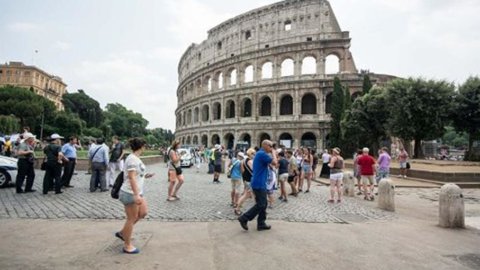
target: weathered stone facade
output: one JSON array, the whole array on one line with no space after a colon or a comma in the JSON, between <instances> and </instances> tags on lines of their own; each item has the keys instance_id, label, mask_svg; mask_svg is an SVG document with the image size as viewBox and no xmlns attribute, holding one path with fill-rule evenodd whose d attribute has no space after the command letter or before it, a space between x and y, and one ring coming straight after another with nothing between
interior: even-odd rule
<instances>
[{"instance_id":1,"label":"weathered stone facade","mask_svg":"<svg viewBox=\"0 0 480 270\"><path fill-rule=\"evenodd\" d=\"M11 85L30 89L33 88L33 90L36 94L44 96L53 102L58 110L63 110L64 108L62 101L62 97L66 92L67 83L66 85L59 76L51 75L35 66L30 66L26 65L21 62L11 62L8 64L0 64L0 86Z\"/></svg>"},{"instance_id":2,"label":"weathered stone facade","mask_svg":"<svg viewBox=\"0 0 480 270\"><path fill-rule=\"evenodd\" d=\"M341 30L328 1L318 0L287 0L247 12L222 23L208 32L208 39L199 44L192 44L183 55L178 66L179 84L177 91L178 105L176 112L176 137L184 144L211 146L220 143L230 148L238 141L248 141L253 147L266 138L286 144L291 147L306 145L322 149L328 140L331 100L334 76L338 76L344 85L348 85L353 95L361 90L363 75L358 73L351 53L349 33ZM334 64L338 64L338 70L330 73L325 69L333 55ZM373 83L388 80L390 76L370 74Z\"/></svg>"}]
</instances>

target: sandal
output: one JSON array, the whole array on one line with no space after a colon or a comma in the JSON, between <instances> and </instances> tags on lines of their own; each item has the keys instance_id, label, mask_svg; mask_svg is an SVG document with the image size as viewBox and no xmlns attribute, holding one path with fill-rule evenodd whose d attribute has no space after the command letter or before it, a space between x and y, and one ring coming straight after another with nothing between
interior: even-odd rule
<instances>
[{"instance_id":1,"label":"sandal","mask_svg":"<svg viewBox=\"0 0 480 270\"><path fill-rule=\"evenodd\" d=\"M244 213L242 211L238 209L234 209L234 214L238 216L242 215Z\"/></svg>"},{"instance_id":2,"label":"sandal","mask_svg":"<svg viewBox=\"0 0 480 270\"><path fill-rule=\"evenodd\" d=\"M167 198L168 203L169 202L172 202L178 200L178 199L174 197L171 197Z\"/></svg>"},{"instance_id":3,"label":"sandal","mask_svg":"<svg viewBox=\"0 0 480 270\"><path fill-rule=\"evenodd\" d=\"M326 202L330 203L334 203L334 200L332 199L330 199Z\"/></svg>"},{"instance_id":4,"label":"sandal","mask_svg":"<svg viewBox=\"0 0 480 270\"><path fill-rule=\"evenodd\" d=\"M341 200L339 199L338 198L337 203L341 203Z\"/></svg>"}]
</instances>

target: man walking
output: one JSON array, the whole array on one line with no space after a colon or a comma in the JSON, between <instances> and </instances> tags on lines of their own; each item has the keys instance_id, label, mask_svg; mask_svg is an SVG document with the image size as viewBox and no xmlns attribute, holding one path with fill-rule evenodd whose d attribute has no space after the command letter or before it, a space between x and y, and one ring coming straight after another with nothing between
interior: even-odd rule
<instances>
[{"instance_id":1,"label":"man walking","mask_svg":"<svg viewBox=\"0 0 480 270\"><path fill-rule=\"evenodd\" d=\"M121 171L123 170L123 160L124 152L123 145L119 140L117 136L112 137L112 145L109 163L108 165L107 178L107 185L112 188L115 181L116 175L115 177L115 172L117 169Z\"/></svg>"},{"instance_id":2,"label":"man walking","mask_svg":"<svg viewBox=\"0 0 480 270\"><path fill-rule=\"evenodd\" d=\"M71 188L73 187L70 183L75 168L77 156L77 150L76 148L78 141L77 137L73 136L71 136L68 143L65 143L62 147L62 152L64 156L69 160L65 162L64 163L64 169L62 177L62 182L63 186L67 188Z\"/></svg>"},{"instance_id":3,"label":"man walking","mask_svg":"<svg viewBox=\"0 0 480 270\"><path fill-rule=\"evenodd\" d=\"M97 139L97 145L91 147L88 153L88 157L92 162L92 173L90 183L90 192L95 192L97 188L97 179L100 184L101 193L108 191L106 184L106 171L109 161L108 153L109 151L108 146L104 142L104 138Z\"/></svg>"},{"instance_id":4,"label":"man walking","mask_svg":"<svg viewBox=\"0 0 480 270\"><path fill-rule=\"evenodd\" d=\"M267 198L267 183L269 171L269 165L277 166L277 160L276 153L273 149L273 143L267 139L262 142L262 147L256 154L253 163L253 173L251 181L251 187L255 197L255 205L251 208L248 211L238 218L241 226L244 230L248 230L247 222L253 220L258 214L257 223L257 231L270 230L271 226L265 223L266 218Z\"/></svg>"},{"instance_id":5,"label":"man walking","mask_svg":"<svg viewBox=\"0 0 480 270\"><path fill-rule=\"evenodd\" d=\"M219 180L220 174L222 171L222 146L217 144L216 146L215 144L215 149L213 153L212 154L214 166L214 174L213 183L217 183L217 184L221 183Z\"/></svg>"}]
</instances>

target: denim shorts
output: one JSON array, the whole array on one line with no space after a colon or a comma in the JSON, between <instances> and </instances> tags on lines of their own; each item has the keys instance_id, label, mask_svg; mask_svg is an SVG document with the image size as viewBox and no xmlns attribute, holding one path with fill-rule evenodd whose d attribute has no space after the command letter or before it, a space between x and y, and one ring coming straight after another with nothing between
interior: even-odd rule
<instances>
[{"instance_id":1,"label":"denim shorts","mask_svg":"<svg viewBox=\"0 0 480 270\"><path fill-rule=\"evenodd\" d=\"M126 205L130 205L135 203L134 196L133 194L125 192L126 191L120 190L119 196L119 200L126 206ZM143 197L143 195L140 195L140 197Z\"/></svg>"}]
</instances>

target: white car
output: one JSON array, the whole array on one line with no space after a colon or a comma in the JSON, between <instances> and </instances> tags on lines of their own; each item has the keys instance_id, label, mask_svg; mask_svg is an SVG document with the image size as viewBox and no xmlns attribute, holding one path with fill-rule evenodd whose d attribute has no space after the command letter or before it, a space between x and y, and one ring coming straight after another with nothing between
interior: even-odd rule
<instances>
[{"instance_id":1,"label":"white car","mask_svg":"<svg viewBox=\"0 0 480 270\"><path fill-rule=\"evenodd\" d=\"M6 187L14 178L14 181L17 173L17 159L0 155L0 187Z\"/></svg>"},{"instance_id":2,"label":"white car","mask_svg":"<svg viewBox=\"0 0 480 270\"><path fill-rule=\"evenodd\" d=\"M195 159L194 161L194 157L191 153L191 149L187 148L179 148L177 151L178 155L179 153L181 163L181 167L190 167L194 165Z\"/></svg>"}]
</instances>

